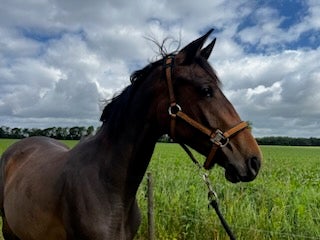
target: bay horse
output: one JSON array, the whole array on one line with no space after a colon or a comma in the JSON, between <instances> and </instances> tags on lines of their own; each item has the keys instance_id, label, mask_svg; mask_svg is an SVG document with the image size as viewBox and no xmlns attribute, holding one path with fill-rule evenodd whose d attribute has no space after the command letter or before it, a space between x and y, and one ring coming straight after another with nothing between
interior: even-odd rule
<instances>
[{"instance_id":1,"label":"bay horse","mask_svg":"<svg viewBox=\"0 0 320 240\"><path fill-rule=\"evenodd\" d=\"M205 47L202 47L212 31L211 30L176 53L166 55L160 60L156 61L133 73L131 77L131 84L109 102L104 109L101 117L102 125L96 135L79 142L74 148L70 149L59 141L43 137L32 137L24 139L14 144L5 151L1 158L0 189L1 214L3 221L3 234L5 239L39 240L90 239L98 240L103 239L125 240L134 238L140 223L140 214L136 199L136 193L148 166L158 138L167 132L177 142L186 144L207 157L205 168L210 170L216 163L224 168L226 179L234 183L241 181L252 181L257 176L262 158L260 150L246 123L242 122L236 111L221 91L219 80L213 69L207 61L215 44L215 39Z\"/></svg>"}]
</instances>

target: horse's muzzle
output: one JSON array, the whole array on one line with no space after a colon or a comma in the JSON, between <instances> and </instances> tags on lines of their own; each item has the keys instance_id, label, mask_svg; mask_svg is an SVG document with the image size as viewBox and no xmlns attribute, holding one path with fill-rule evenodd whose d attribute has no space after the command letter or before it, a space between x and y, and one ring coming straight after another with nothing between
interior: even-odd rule
<instances>
[{"instance_id":1,"label":"horse's muzzle","mask_svg":"<svg viewBox=\"0 0 320 240\"><path fill-rule=\"evenodd\" d=\"M261 161L259 158L255 157L252 157L248 159L246 163L246 171L243 172L245 173L241 173L234 165L230 164L229 163L226 167L225 176L227 180L233 183L242 182L248 182L253 181L256 177L258 173L261 166Z\"/></svg>"}]
</instances>

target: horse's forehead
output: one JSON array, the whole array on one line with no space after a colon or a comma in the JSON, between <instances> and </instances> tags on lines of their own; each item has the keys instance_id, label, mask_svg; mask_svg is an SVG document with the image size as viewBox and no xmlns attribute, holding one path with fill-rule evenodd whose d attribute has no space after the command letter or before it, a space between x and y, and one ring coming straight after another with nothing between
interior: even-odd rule
<instances>
[{"instance_id":1,"label":"horse's forehead","mask_svg":"<svg viewBox=\"0 0 320 240\"><path fill-rule=\"evenodd\" d=\"M177 68L177 72L179 76L180 77L199 82L204 81L207 83L209 82L212 83L219 85L219 80L214 70L209 64L205 65L195 63L187 66L182 66Z\"/></svg>"}]
</instances>

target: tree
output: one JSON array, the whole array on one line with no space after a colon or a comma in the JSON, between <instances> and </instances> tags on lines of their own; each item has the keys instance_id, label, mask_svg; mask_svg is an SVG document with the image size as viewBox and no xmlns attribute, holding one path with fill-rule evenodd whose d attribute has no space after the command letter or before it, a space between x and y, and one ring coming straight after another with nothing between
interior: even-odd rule
<instances>
[{"instance_id":1,"label":"tree","mask_svg":"<svg viewBox=\"0 0 320 240\"><path fill-rule=\"evenodd\" d=\"M11 138L17 139L22 138L23 134L22 136L22 130L19 128L14 128L12 129L11 130Z\"/></svg>"},{"instance_id":2,"label":"tree","mask_svg":"<svg viewBox=\"0 0 320 240\"><path fill-rule=\"evenodd\" d=\"M32 136L42 136L42 132L41 129L35 128L33 128L29 130L29 134L30 138Z\"/></svg>"},{"instance_id":3,"label":"tree","mask_svg":"<svg viewBox=\"0 0 320 240\"><path fill-rule=\"evenodd\" d=\"M90 126L87 128L86 135L87 136L93 135L94 131L94 127L93 126Z\"/></svg>"},{"instance_id":4,"label":"tree","mask_svg":"<svg viewBox=\"0 0 320 240\"><path fill-rule=\"evenodd\" d=\"M56 136L54 136L58 139L64 140L67 139L68 134L69 134L67 129L65 128L59 127L57 128L56 129Z\"/></svg>"},{"instance_id":5,"label":"tree","mask_svg":"<svg viewBox=\"0 0 320 240\"><path fill-rule=\"evenodd\" d=\"M7 128L3 126L0 128L0 138L7 138L7 131L5 129Z\"/></svg>"},{"instance_id":6,"label":"tree","mask_svg":"<svg viewBox=\"0 0 320 240\"><path fill-rule=\"evenodd\" d=\"M85 128L83 127L73 127L69 129L69 134L68 138L72 140L78 140L83 136L85 132Z\"/></svg>"}]
</instances>

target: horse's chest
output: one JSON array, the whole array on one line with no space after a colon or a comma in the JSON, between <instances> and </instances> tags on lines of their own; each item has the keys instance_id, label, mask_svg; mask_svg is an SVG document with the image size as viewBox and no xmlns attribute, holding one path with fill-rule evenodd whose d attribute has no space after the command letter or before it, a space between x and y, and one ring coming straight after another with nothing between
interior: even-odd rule
<instances>
[{"instance_id":1,"label":"horse's chest","mask_svg":"<svg viewBox=\"0 0 320 240\"><path fill-rule=\"evenodd\" d=\"M87 185L85 183L79 191L76 190L76 197L70 194L66 199L65 206L65 219L67 230L72 237L70 238L79 239L121 239L125 240L133 238L132 227L130 225L132 217L138 213L131 210L133 204L125 205L120 197L115 194L104 194L102 190L99 190L97 186L93 188L91 187L87 189ZM73 193L75 193L75 189L73 187Z\"/></svg>"},{"instance_id":2,"label":"horse's chest","mask_svg":"<svg viewBox=\"0 0 320 240\"><path fill-rule=\"evenodd\" d=\"M102 208L100 211L96 211L99 209L89 210L85 213L81 213L81 218L76 219L76 215L71 217L73 219L67 224L71 227L68 230L74 239L93 239L97 240L108 239L115 239L124 240L131 239L131 234L128 230L128 226L127 222L128 216L124 215L124 211L106 211Z\"/></svg>"}]
</instances>

